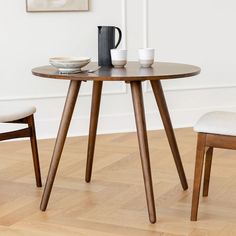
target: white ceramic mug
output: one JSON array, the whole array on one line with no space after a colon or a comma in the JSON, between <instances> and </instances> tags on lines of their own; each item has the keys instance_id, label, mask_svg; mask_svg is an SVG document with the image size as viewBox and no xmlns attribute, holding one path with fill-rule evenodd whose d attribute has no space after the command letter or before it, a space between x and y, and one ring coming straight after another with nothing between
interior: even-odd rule
<instances>
[{"instance_id":1,"label":"white ceramic mug","mask_svg":"<svg viewBox=\"0 0 236 236\"><path fill-rule=\"evenodd\" d=\"M142 67L146 68L151 67L154 62L155 50L154 48L142 48L144 49L139 49L139 60L141 67Z\"/></svg>"},{"instance_id":2,"label":"white ceramic mug","mask_svg":"<svg viewBox=\"0 0 236 236\"><path fill-rule=\"evenodd\" d=\"M121 68L125 66L127 62L127 50L123 49L111 49L111 54L112 64L114 67Z\"/></svg>"}]
</instances>

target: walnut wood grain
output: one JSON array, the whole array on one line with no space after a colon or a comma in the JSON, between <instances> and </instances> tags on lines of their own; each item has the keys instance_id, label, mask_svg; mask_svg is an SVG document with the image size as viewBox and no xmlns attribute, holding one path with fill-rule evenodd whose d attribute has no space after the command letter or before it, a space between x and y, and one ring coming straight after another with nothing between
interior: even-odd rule
<instances>
[{"instance_id":1,"label":"walnut wood grain","mask_svg":"<svg viewBox=\"0 0 236 236\"><path fill-rule=\"evenodd\" d=\"M13 123L26 124L29 126L28 127L23 129L7 132L0 133L0 141L13 139L29 137L31 142L31 146L33 159L34 168L36 184L37 187L42 187L41 175L40 170L39 158L37 144L36 133L34 121L34 115L32 114L31 116L25 117L21 119L11 121L6 123Z\"/></svg>"},{"instance_id":2,"label":"walnut wood grain","mask_svg":"<svg viewBox=\"0 0 236 236\"><path fill-rule=\"evenodd\" d=\"M200 68L196 66L183 64L173 63L157 62L150 68L141 68L138 62L129 62L124 69L120 69L109 67L103 67L93 73L61 74L56 69L51 66L45 66L32 69L33 74L38 77L66 80L70 80L72 84L79 83L82 81L93 81L94 85L92 103L90 125L90 133L89 138L87 160L86 181L89 182L91 178L93 158L95 145L97 124L98 118L102 85L102 81L123 81L130 84L131 86L136 123L143 173L149 216L150 222L155 224L156 218L155 205L153 191L147 136L143 99L142 95L141 82L147 80L155 82L158 85L159 80L183 78L193 76L200 73ZM77 89L72 92L74 95L67 96L66 107L71 111L64 111L57 139L45 188L41 204L41 210L46 210L52 187L55 177L61 154L65 140L76 98L78 92ZM174 135L172 126L163 94L158 95L159 107L165 126L167 134L184 189L187 189L187 184L183 169ZM88 67L83 69L94 69L98 67L96 63L90 63ZM159 91L160 87L154 91L154 92Z\"/></svg>"},{"instance_id":3,"label":"walnut wood grain","mask_svg":"<svg viewBox=\"0 0 236 236\"><path fill-rule=\"evenodd\" d=\"M93 160L94 154L95 144L96 138L97 126L99 114L100 103L101 99L102 87L103 82L101 81L94 81L93 86L92 100L90 116L90 122L89 135L87 152L87 156L86 173L85 178L86 182L90 182L92 173Z\"/></svg>"},{"instance_id":4,"label":"walnut wood grain","mask_svg":"<svg viewBox=\"0 0 236 236\"><path fill-rule=\"evenodd\" d=\"M14 139L19 138L30 137L31 135L31 130L28 128L24 128L24 129L13 131L2 133L0 133L0 141Z\"/></svg>"},{"instance_id":5,"label":"walnut wood grain","mask_svg":"<svg viewBox=\"0 0 236 236\"><path fill-rule=\"evenodd\" d=\"M206 150L205 165L204 177L203 188L203 197L207 197L208 196L209 188L210 177L212 161L213 151L213 147L209 147L207 151Z\"/></svg>"},{"instance_id":6,"label":"walnut wood grain","mask_svg":"<svg viewBox=\"0 0 236 236\"><path fill-rule=\"evenodd\" d=\"M215 134L207 134L206 145L208 146L212 146L216 148L231 149L236 150L236 137L234 136L221 135Z\"/></svg>"},{"instance_id":7,"label":"walnut wood grain","mask_svg":"<svg viewBox=\"0 0 236 236\"><path fill-rule=\"evenodd\" d=\"M139 145L142 167L143 171L143 175L145 187L147 203L148 207L149 217L151 223L155 223L156 221L156 216L155 205L153 189L150 160L149 155L148 141L147 134L145 116L144 106L143 101L142 88L140 80L135 82L130 83L131 87L135 116Z\"/></svg>"},{"instance_id":8,"label":"walnut wood grain","mask_svg":"<svg viewBox=\"0 0 236 236\"><path fill-rule=\"evenodd\" d=\"M191 220L193 221L197 221L198 210L200 190L201 185L202 173L204 158L206 152L205 163L204 179L203 190L203 197L208 197L211 168L213 153L213 148L217 148L230 149L236 150L236 138L235 136L215 134L205 133L198 133L198 138L197 149L195 169L194 182L192 202Z\"/></svg>"},{"instance_id":9,"label":"walnut wood grain","mask_svg":"<svg viewBox=\"0 0 236 236\"><path fill-rule=\"evenodd\" d=\"M47 207L51 192L54 181L58 167L61 156L69 127L72 116L77 98L80 87L81 82L79 81L71 81L70 84L68 91L67 97L64 108L58 133L52 157L50 167L48 173L47 179L42 198L40 208L43 211L45 211Z\"/></svg>"},{"instance_id":10,"label":"walnut wood grain","mask_svg":"<svg viewBox=\"0 0 236 236\"><path fill-rule=\"evenodd\" d=\"M66 74L60 74L57 69L51 66L45 66L34 68L31 72L36 76L40 76L40 77L57 79L68 80L73 80L86 81L90 80L95 81L135 81L172 79L194 76L200 73L200 68L196 66L184 64L173 63L159 62L155 62L151 68L141 68L138 62L129 62L125 68L102 67L94 73L88 73ZM98 67L97 63L90 63L88 67L83 69L93 69Z\"/></svg>"},{"instance_id":11,"label":"walnut wood grain","mask_svg":"<svg viewBox=\"0 0 236 236\"><path fill-rule=\"evenodd\" d=\"M175 163L183 189L186 190L188 189L188 186L184 170L179 152L175 136L170 117L169 113L164 94L161 83L160 81L151 81L151 83L153 91L156 101L162 120L166 133L169 143L172 153Z\"/></svg>"},{"instance_id":12,"label":"walnut wood grain","mask_svg":"<svg viewBox=\"0 0 236 236\"><path fill-rule=\"evenodd\" d=\"M36 131L35 127L34 116L32 115L28 117L27 118L29 128L31 131L30 139L31 143L32 154L33 158L34 169L36 182L37 187L42 187L41 176L39 160L38 149L36 137Z\"/></svg>"},{"instance_id":13,"label":"walnut wood grain","mask_svg":"<svg viewBox=\"0 0 236 236\"><path fill-rule=\"evenodd\" d=\"M202 172L203 168L205 151L206 139L206 134L200 133L198 135L198 140L196 152L196 156L195 169L194 178L193 191L192 202L191 217L191 221L196 221L197 219L198 209L200 192L202 176Z\"/></svg>"}]
</instances>

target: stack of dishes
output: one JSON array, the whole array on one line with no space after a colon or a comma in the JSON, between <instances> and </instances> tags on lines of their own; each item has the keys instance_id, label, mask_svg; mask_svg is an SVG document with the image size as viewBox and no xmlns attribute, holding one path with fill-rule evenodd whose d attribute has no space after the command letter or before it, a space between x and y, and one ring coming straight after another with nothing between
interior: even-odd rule
<instances>
[{"instance_id":1,"label":"stack of dishes","mask_svg":"<svg viewBox=\"0 0 236 236\"><path fill-rule=\"evenodd\" d=\"M91 59L86 57L55 57L49 59L49 63L53 66L58 69L60 73L78 73L82 71L81 68L85 66L89 63Z\"/></svg>"}]
</instances>

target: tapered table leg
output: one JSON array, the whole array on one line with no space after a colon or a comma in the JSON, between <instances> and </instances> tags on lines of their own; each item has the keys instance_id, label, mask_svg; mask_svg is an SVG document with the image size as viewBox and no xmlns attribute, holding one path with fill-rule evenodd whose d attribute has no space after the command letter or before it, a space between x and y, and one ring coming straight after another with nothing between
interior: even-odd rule
<instances>
[{"instance_id":1,"label":"tapered table leg","mask_svg":"<svg viewBox=\"0 0 236 236\"><path fill-rule=\"evenodd\" d=\"M152 88L154 93L155 97L160 113L163 123L166 133L169 143L174 159L177 169L182 186L184 190L188 190L188 186L185 174L182 163L177 144L176 140L171 121L169 113L166 102L161 83L160 81L151 81Z\"/></svg>"},{"instance_id":2,"label":"tapered table leg","mask_svg":"<svg viewBox=\"0 0 236 236\"><path fill-rule=\"evenodd\" d=\"M85 178L86 182L90 182L92 173L93 160L94 154L95 145L97 128L98 119L100 106L101 97L103 81L95 81L94 80L93 85L92 101L91 106L90 121L89 136L87 152L87 157L86 174Z\"/></svg>"},{"instance_id":3,"label":"tapered table leg","mask_svg":"<svg viewBox=\"0 0 236 236\"><path fill-rule=\"evenodd\" d=\"M70 84L65 104L57 137L50 166L44 191L42 198L40 209L44 212L46 210L50 195L54 181L59 163L64 145L73 112L77 98L81 82L79 81L71 81Z\"/></svg>"},{"instance_id":4,"label":"tapered table leg","mask_svg":"<svg viewBox=\"0 0 236 236\"><path fill-rule=\"evenodd\" d=\"M155 202L154 199L153 186L152 182L151 169L149 156L149 152L147 134L146 128L145 113L144 108L142 90L141 83L140 81L136 82L130 82L132 93L133 103L135 115L139 145L143 173L147 202L150 222L155 224L156 220Z\"/></svg>"}]
</instances>

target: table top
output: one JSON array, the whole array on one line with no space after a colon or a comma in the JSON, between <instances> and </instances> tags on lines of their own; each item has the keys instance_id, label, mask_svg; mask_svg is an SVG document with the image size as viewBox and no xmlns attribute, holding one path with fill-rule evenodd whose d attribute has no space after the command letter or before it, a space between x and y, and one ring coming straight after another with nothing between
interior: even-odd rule
<instances>
[{"instance_id":1,"label":"table top","mask_svg":"<svg viewBox=\"0 0 236 236\"><path fill-rule=\"evenodd\" d=\"M181 78L194 76L200 73L201 69L199 67L192 65L175 63L159 62L155 62L151 68L141 68L138 62L128 62L124 68L103 67L93 73L86 73L66 74L62 74L55 68L51 66L45 66L34 68L32 71L33 75L41 77L48 78L67 80L71 80L86 81L90 80L95 81L132 81L155 80L159 80ZM83 68L84 70L89 69L94 69L98 67L97 63L91 62L87 67Z\"/></svg>"}]
</instances>

